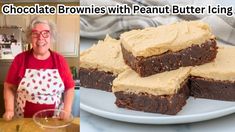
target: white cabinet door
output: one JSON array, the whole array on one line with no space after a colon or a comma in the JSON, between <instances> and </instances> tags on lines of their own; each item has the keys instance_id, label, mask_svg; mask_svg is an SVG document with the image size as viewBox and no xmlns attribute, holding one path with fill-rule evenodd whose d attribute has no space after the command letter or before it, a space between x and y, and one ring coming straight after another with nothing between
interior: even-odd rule
<instances>
[{"instance_id":1,"label":"white cabinet door","mask_svg":"<svg viewBox=\"0 0 235 132\"><path fill-rule=\"evenodd\" d=\"M30 19L30 16L28 15L7 15L5 16L6 20L6 25L10 27L13 26L22 27L24 31L25 31L28 26L28 25L30 21L29 17Z\"/></svg>"},{"instance_id":2,"label":"white cabinet door","mask_svg":"<svg viewBox=\"0 0 235 132\"><path fill-rule=\"evenodd\" d=\"M66 57L78 57L79 39L80 38L79 34L80 24L80 20L78 15L57 15L57 22L56 20L57 26L57 32L58 30L57 38L57 42L55 46L57 51Z\"/></svg>"}]
</instances>

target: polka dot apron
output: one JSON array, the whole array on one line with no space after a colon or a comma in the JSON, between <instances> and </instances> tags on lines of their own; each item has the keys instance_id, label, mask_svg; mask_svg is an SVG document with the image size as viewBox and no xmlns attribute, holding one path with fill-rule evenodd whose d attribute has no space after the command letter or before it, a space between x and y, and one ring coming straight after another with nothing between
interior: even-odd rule
<instances>
[{"instance_id":1,"label":"polka dot apron","mask_svg":"<svg viewBox=\"0 0 235 132\"><path fill-rule=\"evenodd\" d=\"M64 84L59 74L59 73L58 69L42 69L38 70L34 69L26 69L25 74L18 87L17 91L15 107L15 112L17 117L29 117L33 115L27 115L27 113L34 110L33 106L38 105L47 106L51 106L48 108L55 108L60 109L63 107L62 98L62 94L64 91Z\"/></svg>"}]
</instances>

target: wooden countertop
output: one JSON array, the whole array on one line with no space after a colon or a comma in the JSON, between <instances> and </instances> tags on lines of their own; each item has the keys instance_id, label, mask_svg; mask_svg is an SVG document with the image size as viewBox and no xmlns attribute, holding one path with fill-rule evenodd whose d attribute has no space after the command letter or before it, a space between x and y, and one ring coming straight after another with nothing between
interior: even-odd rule
<instances>
[{"instance_id":1,"label":"wooden countertop","mask_svg":"<svg viewBox=\"0 0 235 132\"><path fill-rule=\"evenodd\" d=\"M46 130L42 128L41 128L36 124L34 122L32 118L24 118L14 119L11 121L4 121L1 117L0 119L0 132L45 132L45 131L52 132L79 132L80 130L80 118L74 118L73 122L69 126L64 129L59 129L55 130L55 129ZM17 131L17 126L19 126L19 130Z\"/></svg>"}]
</instances>

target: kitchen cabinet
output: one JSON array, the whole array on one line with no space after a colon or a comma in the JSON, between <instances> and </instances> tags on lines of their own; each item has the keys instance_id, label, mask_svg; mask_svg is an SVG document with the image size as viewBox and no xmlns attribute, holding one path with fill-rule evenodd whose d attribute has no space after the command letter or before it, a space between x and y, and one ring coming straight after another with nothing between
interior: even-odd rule
<instances>
[{"instance_id":1,"label":"kitchen cabinet","mask_svg":"<svg viewBox=\"0 0 235 132\"><path fill-rule=\"evenodd\" d=\"M57 21L56 19L57 25L57 32L58 30L57 38L57 42L55 46L57 51L66 57L78 57L79 40L80 36L79 34L80 24L80 20L78 15L57 15Z\"/></svg>"},{"instance_id":2,"label":"kitchen cabinet","mask_svg":"<svg viewBox=\"0 0 235 132\"><path fill-rule=\"evenodd\" d=\"M6 77L8 70L12 62L12 60L1 60L0 63L0 69L1 67L0 74L0 116L1 118L4 112L4 107L5 109L4 104L3 94L4 86L4 81Z\"/></svg>"},{"instance_id":3,"label":"kitchen cabinet","mask_svg":"<svg viewBox=\"0 0 235 132\"><path fill-rule=\"evenodd\" d=\"M0 84L3 84L7 74L9 68L13 60L0 60L0 70L1 68L0 73Z\"/></svg>"},{"instance_id":4,"label":"kitchen cabinet","mask_svg":"<svg viewBox=\"0 0 235 132\"><path fill-rule=\"evenodd\" d=\"M8 27L13 26L15 26L22 27L24 31L26 30L29 23L30 23L30 18L29 20L30 16L26 15L14 15L16 16L10 15L6 15L5 18L6 22L6 26L10 26Z\"/></svg>"},{"instance_id":5,"label":"kitchen cabinet","mask_svg":"<svg viewBox=\"0 0 235 132\"><path fill-rule=\"evenodd\" d=\"M0 14L0 27L5 26L5 21L4 17L6 17L2 14Z\"/></svg>"},{"instance_id":6,"label":"kitchen cabinet","mask_svg":"<svg viewBox=\"0 0 235 132\"><path fill-rule=\"evenodd\" d=\"M31 17L30 15L30 20L31 20L36 17L37 17L47 20L51 21L55 23L56 23L56 15L32 15Z\"/></svg>"}]
</instances>

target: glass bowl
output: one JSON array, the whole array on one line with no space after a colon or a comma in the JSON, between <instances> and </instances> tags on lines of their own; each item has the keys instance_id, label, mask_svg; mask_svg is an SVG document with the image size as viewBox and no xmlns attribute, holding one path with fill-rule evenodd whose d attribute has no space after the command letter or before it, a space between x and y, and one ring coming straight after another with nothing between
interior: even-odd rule
<instances>
[{"instance_id":1,"label":"glass bowl","mask_svg":"<svg viewBox=\"0 0 235 132\"><path fill-rule=\"evenodd\" d=\"M68 113L63 110L55 109L45 109L47 110L43 110L39 111L33 115L33 120L37 125L46 130L50 130L55 129L57 130L65 128L70 125L73 120L73 117L71 113ZM64 117L59 115L69 115Z\"/></svg>"}]
</instances>

